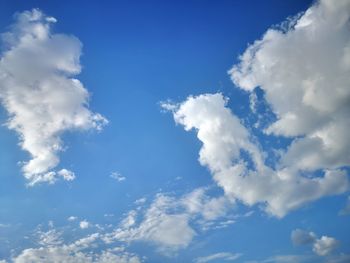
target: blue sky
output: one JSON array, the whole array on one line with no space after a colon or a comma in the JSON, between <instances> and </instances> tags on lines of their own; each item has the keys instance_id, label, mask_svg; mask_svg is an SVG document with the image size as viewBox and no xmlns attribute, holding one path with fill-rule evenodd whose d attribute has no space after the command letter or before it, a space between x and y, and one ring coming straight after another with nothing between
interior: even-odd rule
<instances>
[{"instance_id":1,"label":"blue sky","mask_svg":"<svg viewBox=\"0 0 350 263\"><path fill-rule=\"evenodd\" d=\"M349 0L323 1L108 1L101 3L94 1L1 1L0 8L1 52L0 57L0 145L0 262L224 262L350 262L349 188L350 140L347 130L349 126L350 66Z\"/></svg>"}]
</instances>

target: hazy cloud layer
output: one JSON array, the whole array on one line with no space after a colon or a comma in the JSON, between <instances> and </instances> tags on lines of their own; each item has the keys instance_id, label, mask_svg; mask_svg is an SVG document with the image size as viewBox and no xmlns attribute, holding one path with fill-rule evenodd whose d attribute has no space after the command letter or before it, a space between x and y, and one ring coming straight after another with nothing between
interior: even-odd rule
<instances>
[{"instance_id":1,"label":"hazy cloud layer","mask_svg":"<svg viewBox=\"0 0 350 263\"><path fill-rule=\"evenodd\" d=\"M30 186L42 182L54 183L59 177L65 180L72 180L76 177L73 172L64 169L57 171L53 170L59 163L59 152L65 150L61 138L62 133L69 130L101 129L108 121L99 114L92 113L88 108L89 94L80 81L72 76L79 74L81 70L79 60L82 45L78 39L73 36L62 34L51 34L51 24L57 22L55 18L47 16L37 9L26 11L15 16L15 22L6 33L2 34L2 38L4 50L0 58L0 102L8 112L9 118L6 124L8 128L16 131L20 139L20 146L30 154L31 160L23 164L23 172Z\"/></svg>"}]
</instances>

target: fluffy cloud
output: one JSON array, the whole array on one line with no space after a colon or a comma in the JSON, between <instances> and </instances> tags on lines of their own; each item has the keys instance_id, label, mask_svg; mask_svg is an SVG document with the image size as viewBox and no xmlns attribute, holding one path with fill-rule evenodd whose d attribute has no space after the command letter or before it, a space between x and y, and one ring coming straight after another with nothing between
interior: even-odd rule
<instances>
[{"instance_id":1,"label":"fluffy cloud","mask_svg":"<svg viewBox=\"0 0 350 263\"><path fill-rule=\"evenodd\" d=\"M89 94L80 81L72 77L81 71L79 60L82 45L78 39L72 36L51 33L51 24L57 22L54 18L46 16L38 8L15 15L15 24L10 27L10 31L2 34L5 51L0 56L0 102L8 112L9 118L6 124L8 128L17 132L19 136L22 149L30 153L31 159L23 165L23 172L30 185L43 182L53 183L59 178L66 180L74 180L74 174L66 169L57 171L53 170L59 163L59 152L65 150L61 138L62 133L69 130L101 129L108 121L99 114L92 113L88 108Z\"/></svg>"},{"instance_id":2,"label":"fluffy cloud","mask_svg":"<svg viewBox=\"0 0 350 263\"><path fill-rule=\"evenodd\" d=\"M331 237L325 236L320 237L322 238L317 239L313 245L313 250L316 254L321 256L325 256L329 254L338 246L339 242L335 239Z\"/></svg>"},{"instance_id":3,"label":"fluffy cloud","mask_svg":"<svg viewBox=\"0 0 350 263\"><path fill-rule=\"evenodd\" d=\"M227 99L220 94L206 94L195 97L190 97L183 103L176 105L162 105L166 108L172 108L175 122L184 126L185 130L196 129L198 138L203 144L199 154L199 160L201 164L208 167L213 175L214 180L224 189L226 194L230 199L236 198L248 205L263 203L267 212L276 216L281 217L290 211L299 207L306 203L327 195L342 193L348 189L349 185L346 172L341 170L325 170L324 175L320 177L304 176L293 166L275 170L265 165L265 154L254 138L235 115L226 107Z\"/></svg>"},{"instance_id":4,"label":"fluffy cloud","mask_svg":"<svg viewBox=\"0 0 350 263\"><path fill-rule=\"evenodd\" d=\"M316 3L305 12L289 20L280 27L269 29L262 38L250 46L240 58L240 63L232 68L230 72L233 81L240 88L249 92L251 109L262 121L256 105L260 103L254 89L260 87L264 93L265 102L260 104L270 106L277 119L268 125L264 132L275 137L282 136L291 138L292 142L287 149L271 149L266 153L250 132L226 106L227 99L220 94L205 94L195 97L190 97L180 104L163 103L163 108L172 111L176 122L184 126L185 130L195 129L199 140L203 143L200 153L199 162L210 169L216 182L223 188L228 196L239 199L248 205L263 203L267 212L276 216L281 217L304 204L328 195L343 193L349 189L348 175L344 167L350 166L350 134L348 130L350 123L350 37L348 23L350 16L350 0L336 1L323 0ZM266 165L265 159L270 150L277 150L280 154L273 167Z\"/></svg>"},{"instance_id":5,"label":"fluffy cloud","mask_svg":"<svg viewBox=\"0 0 350 263\"><path fill-rule=\"evenodd\" d=\"M312 232L308 232L298 229L292 231L291 237L293 244L298 245L308 245L308 244L312 245L312 248L315 253L320 256L325 256L331 254L336 248L339 244L339 241L338 241L334 238L326 236L322 236L321 238L317 238L316 234Z\"/></svg>"},{"instance_id":6,"label":"fluffy cloud","mask_svg":"<svg viewBox=\"0 0 350 263\"><path fill-rule=\"evenodd\" d=\"M281 166L292 166L296 169L311 171L319 169L336 169L350 164L350 135L348 131L350 124L350 86L350 38L348 22L350 17L350 1L346 0L335 1L327 0L321 0L308 9L305 13L297 15L281 28L269 29L260 41L258 40L248 48L240 58L240 63L232 68L230 72L234 83L241 88L253 94L255 87L260 87L265 93L265 98L278 118L264 131L269 134L290 137L297 137L282 158Z\"/></svg>"},{"instance_id":7,"label":"fluffy cloud","mask_svg":"<svg viewBox=\"0 0 350 263\"><path fill-rule=\"evenodd\" d=\"M199 263L204 263L209 262L214 260L227 261L234 261L240 257L242 255L240 254L235 254L227 252L219 252L221 253L216 253L208 256L202 257L200 257L194 260L194 262Z\"/></svg>"}]
</instances>

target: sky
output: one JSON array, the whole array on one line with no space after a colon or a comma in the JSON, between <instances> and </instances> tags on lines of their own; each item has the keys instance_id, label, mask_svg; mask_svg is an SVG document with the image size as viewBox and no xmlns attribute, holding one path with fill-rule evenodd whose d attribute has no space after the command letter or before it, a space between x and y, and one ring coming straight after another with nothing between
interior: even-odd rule
<instances>
[{"instance_id":1,"label":"sky","mask_svg":"<svg viewBox=\"0 0 350 263\"><path fill-rule=\"evenodd\" d=\"M199 0L181 1L20 1L1 0L0 8L0 263L60 262L139 263L195 262L290 263L350 263L350 135L347 130L350 125L350 0L220 1Z\"/></svg>"}]
</instances>

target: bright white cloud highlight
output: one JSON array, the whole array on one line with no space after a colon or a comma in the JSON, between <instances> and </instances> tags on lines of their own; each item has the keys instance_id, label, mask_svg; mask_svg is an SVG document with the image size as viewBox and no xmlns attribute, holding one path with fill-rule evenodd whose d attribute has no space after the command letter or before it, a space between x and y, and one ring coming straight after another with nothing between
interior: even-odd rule
<instances>
[{"instance_id":1,"label":"bright white cloud highlight","mask_svg":"<svg viewBox=\"0 0 350 263\"><path fill-rule=\"evenodd\" d=\"M80 73L81 69L79 58L81 54L81 42L73 36L68 35L51 33L51 24L56 22L56 19L47 16L37 9L16 14L14 24L10 27L10 31L2 35L5 50L0 56L0 102L8 112L9 118L6 124L8 128L17 132L19 136L22 149L30 153L31 159L23 164L23 172L30 185L44 182L53 183L59 178L70 181L75 178L74 173L65 169L57 171L53 170L59 163L59 154L64 148L61 136L65 131L76 130L101 129L108 121L99 114L92 113L88 108L89 94L80 81L72 77Z\"/></svg>"},{"instance_id":2,"label":"bright white cloud highlight","mask_svg":"<svg viewBox=\"0 0 350 263\"><path fill-rule=\"evenodd\" d=\"M312 245L312 248L313 252L320 256L325 256L330 254L338 247L339 243L339 241L332 237L324 236L317 238L316 234L312 232L308 232L298 229L292 231L291 238L294 245Z\"/></svg>"}]
</instances>

